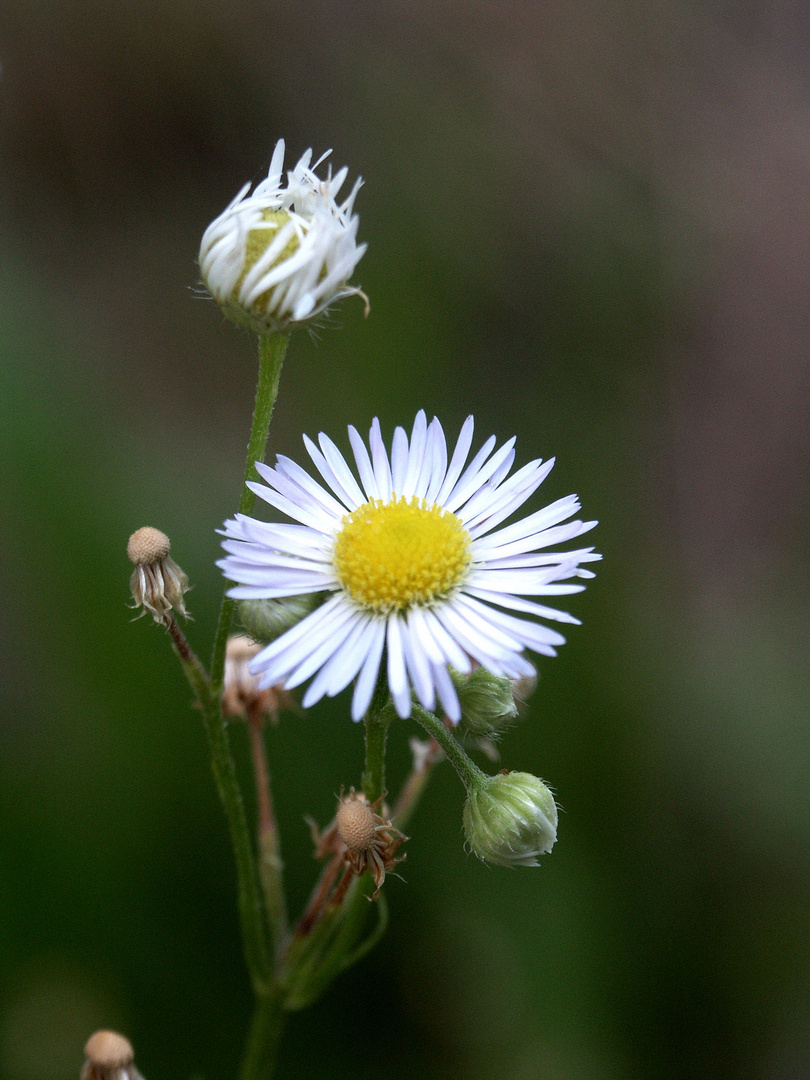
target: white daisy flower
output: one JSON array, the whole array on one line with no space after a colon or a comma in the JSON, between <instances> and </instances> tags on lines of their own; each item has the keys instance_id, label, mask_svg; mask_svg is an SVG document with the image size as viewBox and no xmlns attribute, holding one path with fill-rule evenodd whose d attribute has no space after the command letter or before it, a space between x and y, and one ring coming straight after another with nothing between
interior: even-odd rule
<instances>
[{"instance_id":1,"label":"white daisy flower","mask_svg":"<svg viewBox=\"0 0 810 1080\"><path fill-rule=\"evenodd\" d=\"M204 231L199 256L200 273L209 292L233 321L256 328L260 333L278 331L321 314L334 302L346 296L363 293L347 284L367 246L356 244L359 219L351 212L361 181L359 177L347 198L340 204L336 200L349 172L346 167L322 180L314 172L331 151L311 166L312 150L308 150L283 180L284 140L278 140L267 177L249 194L250 184L246 184L222 214Z\"/></svg>"},{"instance_id":2,"label":"white daisy flower","mask_svg":"<svg viewBox=\"0 0 810 1080\"><path fill-rule=\"evenodd\" d=\"M302 701L305 708L340 691L356 678L351 712L356 721L368 710L384 655L388 685L398 715L409 716L412 692L426 710L434 710L437 701L454 723L460 719L459 701L448 668L468 673L476 662L495 674L517 679L535 673L523 649L552 656L565 640L557 631L524 615L565 623L579 623L573 616L525 597L574 593L585 587L570 580L594 576L581 565L601 558L590 547L567 551L548 550L590 530L597 522L572 519L580 507L576 495L566 497L510 525L502 526L548 475L554 461L534 460L509 476L514 459L514 437L493 453L496 441L492 435L467 466L473 435L473 417L467 418L449 461L444 431L435 417L429 425L420 410L409 439L402 427L395 430L390 457L383 443L378 420L373 421L367 447L353 426L348 429L359 481L334 443L322 433L316 446L306 435L303 440L325 487L287 457L279 456L275 468L255 463L265 484L250 483L254 493L298 524L266 523L241 515L225 523L224 559L218 563L229 580L238 583L228 595L242 599L321 593L326 597L317 608L260 652L249 665L263 687L282 683L288 690L315 676Z\"/></svg>"}]
</instances>

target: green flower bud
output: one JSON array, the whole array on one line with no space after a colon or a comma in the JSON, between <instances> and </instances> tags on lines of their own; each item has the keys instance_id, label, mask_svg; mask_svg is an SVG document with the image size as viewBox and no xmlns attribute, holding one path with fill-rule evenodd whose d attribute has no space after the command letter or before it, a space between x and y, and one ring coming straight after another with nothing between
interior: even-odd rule
<instances>
[{"instance_id":1,"label":"green flower bud","mask_svg":"<svg viewBox=\"0 0 810 1080\"><path fill-rule=\"evenodd\" d=\"M472 851L484 861L505 866L533 866L538 864L538 856L550 852L556 840L558 817L553 795L541 780L528 773L512 772L483 778L483 782L473 784L463 811L463 822L467 841Z\"/></svg>"},{"instance_id":2,"label":"green flower bud","mask_svg":"<svg viewBox=\"0 0 810 1080\"><path fill-rule=\"evenodd\" d=\"M450 672L458 694L461 710L460 726L462 730L478 738L496 738L519 716L515 701L512 682L509 678L496 676L481 666L467 676L454 671Z\"/></svg>"},{"instance_id":3,"label":"green flower bud","mask_svg":"<svg viewBox=\"0 0 810 1080\"><path fill-rule=\"evenodd\" d=\"M271 642L310 613L318 602L318 594L303 594L303 595L280 598L247 600L241 600L238 604L239 616L245 630L254 640L265 643Z\"/></svg>"}]
</instances>

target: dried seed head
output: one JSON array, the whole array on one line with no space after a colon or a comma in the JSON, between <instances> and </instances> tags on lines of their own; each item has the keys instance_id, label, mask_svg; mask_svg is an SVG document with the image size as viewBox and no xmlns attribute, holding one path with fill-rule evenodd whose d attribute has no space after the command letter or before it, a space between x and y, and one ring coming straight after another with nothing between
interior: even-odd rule
<instances>
[{"instance_id":1,"label":"dried seed head","mask_svg":"<svg viewBox=\"0 0 810 1080\"><path fill-rule=\"evenodd\" d=\"M129 582L135 607L142 608L141 614L150 613L155 621L166 626L170 625L172 609L189 618L183 598L189 587L187 576L170 556L170 540L164 533L152 527L143 527L132 534L127 545L127 554L135 568Z\"/></svg>"},{"instance_id":2,"label":"dried seed head","mask_svg":"<svg viewBox=\"0 0 810 1080\"><path fill-rule=\"evenodd\" d=\"M142 527L132 534L127 544L127 554L131 562L136 566L158 562L166 558L170 551L170 542L168 536L159 530L151 527Z\"/></svg>"},{"instance_id":3,"label":"dried seed head","mask_svg":"<svg viewBox=\"0 0 810 1080\"><path fill-rule=\"evenodd\" d=\"M134 1057L133 1049L130 1043L124 1036L110 1030L99 1030L90 1037L85 1047L85 1061L81 1074L81 1080L143 1080L133 1063Z\"/></svg>"},{"instance_id":4,"label":"dried seed head","mask_svg":"<svg viewBox=\"0 0 810 1080\"><path fill-rule=\"evenodd\" d=\"M130 1064L134 1059L133 1049L129 1041L123 1036L115 1032L106 1030L99 1030L92 1035L85 1046L85 1055L92 1064L104 1068L119 1068Z\"/></svg>"},{"instance_id":5,"label":"dried seed head","mask_svg":"<svg viewBox=\"0 0 810 1080\"><path fill-rule=\"evenodd\" d=\"M336 816L336 822L338 835L349 851L359 853L368 851L374 843L377 835L377 824L379 819L367 802L354 799L340 802Z\"/></svg>"},{"instance_id":6,"label":"dried seed head","mask_svg":"<svg viewBox=\"0 0 810 1080\"><path fill-rule=\"evenodd\" d=\"M298 710L298 706L291 694L279 685L272 686L266 689L260 689L259 677L252 675L249 669L250 660L262 650L262 646L244 635L233 635L227 641L222 701L223 714L230 716L244 716L254 720L267 716L275 723L281 709Z\"/></svg>"}]
</instances>

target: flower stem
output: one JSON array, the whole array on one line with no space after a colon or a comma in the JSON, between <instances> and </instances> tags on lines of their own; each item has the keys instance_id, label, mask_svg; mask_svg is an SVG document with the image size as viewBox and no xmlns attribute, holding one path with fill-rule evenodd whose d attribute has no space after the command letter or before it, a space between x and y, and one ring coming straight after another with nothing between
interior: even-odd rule
<instances>
[{"instance_id":1,"label":"flower stem","mask_svg":"<svg viewBox=\"0 0 810 1080\"><path fill-rule=\"evenodd\" d=\"M279 987L270 993L260 996L256 1001L246 1044L245 1052L240 1073L240 1080L270 1080L275 1071L278 1050L286 1019L286 1013L283 1007L283 991Z\"/></svg>"},{"instance_id":2,"label":"flower stem","mask_svg":"<svg viewBox=\"0 0 810 1080\"><path fill-rule=\"evenodd\" d=\"M238 904L245 957L254 990L257 994L268 993L272 976L255 867L255 862L241 794L237 779L226 728L221 712L220 698L214 696L207 674L172 616L167 626L173 645L203 713L203 720L211 755L212 769L228 823L236 864L238 883Z\"/></svg>"},{"instance_id":3,"label":"flower stem","mask_svg":"<svg viewBox=\"0 0 810 1080\"><path fill-rule=\"evenodd\" d=\"M259 371L252 425L247 451L244 479L238 510L242 514L249 514L255 505L255 494L247 487L247 483L254 475L254 463L264 459L270 424L278 390L281 369L287 350L288 334L278 333L259 337ZM222 602L211 664L211 688L216 699L221 695L224 676L225 652L235 607L235 601L225 595Z\"/></svg>"},{"instance_id":4,"label":"flower stem","mask_svg":"<svg viewBox=\"0 0 810 1080\"><path fill-rule=\"evenodd\" d=\"M269 772L267 766L264 736L264 716L257 710L248 714L248 719L251 753L254 769L258 810L258 833L259 877L263 893L274 953L278 953L287 936L288 930L286 903L283 887L283 865L281 857L278 831L274 811Z\"/></svg>"},{"instance_id":5,"label":"flower stem","mask_svg":"<svg viewBox=\"0 0 810 1080\"><path fill-rule=\"evenodd\" d=\"M444 756L442 751L437 742L431 739L429 744L425 744L426 750L419 764L415 759L413 769L406 779L400 791L395 803L392 814L392 822L400 830L405 828L420 800L424 790L435 766Z\"/></svg>"},{"instance_id":6,"label":"flower stem","mask_svg":"<svg viewBox=\"0 0 810 1080\"><path fill-rule=\"evenodd\" d=\"M230 598L225 597L221 606L212 659L210 680L200 700L216 783L227 819L236 862L238 881L238 902L245 955L254 990L259 997L266 996L272 981L271 966L256 870L256 863L226 727L221 711L221 699L224 676L225 652L235 605ZM280 372L287 346L287 335L279 334L260 338L258 383L245 470L245 482L251 477L255 461L264 457L270 421L278 390ZM245 514L252 509L256 496L244 484L238 510Z\"/></svg>"},{"instance_id":7,"label":"flower stem","mask_svg":"<svg viewBox=\"0 0 810 1080\"><path fill-rule=\"evenodd\" d=\"M487 782L487 777L469 757L447 728L436 716L414 703L412 710L413 717L441 747L445 754L469 792L471 789L479 787Z\"/></svg>"}]
</instances>

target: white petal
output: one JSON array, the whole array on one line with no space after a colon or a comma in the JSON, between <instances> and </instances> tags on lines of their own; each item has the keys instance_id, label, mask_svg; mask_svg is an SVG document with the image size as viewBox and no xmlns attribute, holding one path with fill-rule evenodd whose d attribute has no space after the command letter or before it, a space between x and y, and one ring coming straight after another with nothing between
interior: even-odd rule
<instances>
[{"instance_id":1,"label":"white petal","mask_svg":"<svg viewBox=\"0 0 810 1080\"><path fill-rule=\"evenodd\" d=\"M352 702L351 717L356 722L361 720L367 711L371 702L378 679L380 662L386 637L386 620L379 619L372 622L372 629L374 638L357 680Z\"/></svg>"},{"instance_id":2,"label":"white petal","mask_svg":"<svg viewBox=\"0 0 810 1080\"><path fill-rule=\"evenodd\" d=\"M402 639L402 628L399 615L393 614L388 617L387 626L387 633L388 687L397 712L400 717L405 718L410 715L411 707L410 686L407 678L404 649Z\"/></svg>"},{"instance_id":3,"label":"white petal","mask_svg":"<svg viewBox=\"0 0 810 1080\"><path fill-rule=\"evenodd\" d=\"M366 499L350 469L343 455L334 443L322 432L319 436L319 444L336 480L340 485L350 501L346 503L352 510L364 503Z\"/></svg>"},{"instance_id":4,"label":"white petal","mask_svg":"<svg viewBox=\"0 0 810 1080\"><path fill-rule=\"evenodd\" d=\"M529 516L497 532L479 539L478 544L487 550L508 545L512 542L543 531L573 516L581 508L576 495L570 495L555 502Z\"/></svg>"},{"instance_id":5,"label":"white petal","mask_svg":"<svg viewBox=\"0 0 810 1080\"><path fill-rule=\"evenodd\" d=\"M447 449L445 436L438 418L434 417L429 429L428 436L432 450L429 463L427 449L425 457L425 468L423 468L423 475L420 479L420 486L415 493L423 494L429 504L436 502L436 496L442 485L447 471ZM424 481L427 485L423 493L420 487Z\"/></svg>"},{"instance_id":6,"label":"white petal","mask_svg":"<svg viewBox=\"0 0 810 1080\"><path fill-rule=\"evenodd\" d=\"M574 625L581 625L580 620L569 614L507 593L489 591L485 589L468 587L464 591L468 594L487 603L498 605L513 610L522 611L543 618Z\"/></svg>"},{"instance_id":7,"label":"white petal","mask_svg":"<svg viewBox=\"0 0 810 1080\"><path fill-rule=\"evenodd\" d=\"M417 414L412 431L408 456L407 471L402 484L402 496L409 498L416 493L417 483L419 479L425 454L426 438L427 434L426 425L426 416L424 410L420 410Z\"/></svg>"},{"instance_id":8,"label":"white petal","mask_svg":"<svg viewBox=\"0 0 810 1080\"><path fill-rule=\"evenodd\" d=\"M400 626L406 664L412 685L420 702L425 709L433 710L435 702L435 692L433 682L431 665L423 649L419 635L413 633L408 621L403 621Z\"/></svg>"},{"instance_id":9,"label":"white petal","mask_svg":"<svg viewBox=\"0 0 810 1080\"><path fill-rule=\"evenodd\" d=\"M434 669L434 682L439 699L446 715L452 723L457 724L461 717L461 709L457 693L451 677L446 667L439 666Z\"/></svg>"},{"instance_id":10,"label":"white petal","mask_svg":"<svg viewBox=\"0 0 810 1080\"><path fill-rule=\"evenodd\" d=\"M402 427L398 426L395 430L392 443L391 462L392 485L393 493L398 497L403 496L406 471L408 466L408 436Z\"/></svg>"},{"instance_id":11,"label":"white petal","mask_svg":"<svg viewBox=\"0 0 810 1080\"><path fill-rule=\"evenodd\" d=\"M471 497L502 465L505 460L512 454L515 441L514 437L476 470L473 469L474 462L444 502L446 509L452 511L464 505Z\"/></svg>"},{"instance_id":12,"label":"white petal","mask_svg":"<svg viewBox=\"0 0 810 1080\"><path fill-rule=\"evenodd\" d=\"M348 430L350 441L367 500L380 498L379 492L368 451L360 435L354 427L350 426Z\"/></svg>"},{"instance_id":13,"label":"white petal","mask_svg":"<svg viewBox=\"0 0 810 1080\"><path fill-rule=\"evenodd\" d=\"M431 610L421 609L423 624L426 630L431 636L441 655L440 662L448 663L457 670L465 674L471 671L472 665L469 656L453 636L449 633Z\"/></svg>"},{"instance_id":14,"label":"white petal","mask_svg":"<svg viewBox=\"0 0 810 1080\"><path fill-rule=\"evenodd\" d=\"M379 493L379 497L384 501L390 500L392 490L392 482L391 471L381 434L379 420L375 417L372 423L369 440L375 479Z\"/></svg>"},{"instance_id":15,"label":"white petal","mask_svg":"<svg viewBox=\"0 0 810 1080\"><path fill-rule=\"evenodd\" d=\"M364 617L356 622L348 635L321 669L302 699L302 707L307 708L325 695L332 697L341 691L356 675L366 658L375 638L371 630L371 617Z\"/></svg>"},{"instance_id":16,"label":"white petal","mask_svg":"<svg viewBox=\"0 0 810 1080\"><path fill-rule=\"evenodd\" d=\"M472 416L468 416L460 432L447 472L439 490L431 501L442 506L446 497L450 492L458 479L468 455L472 440L474 427L474 420Z\"/></svg>"}]
</instances>

